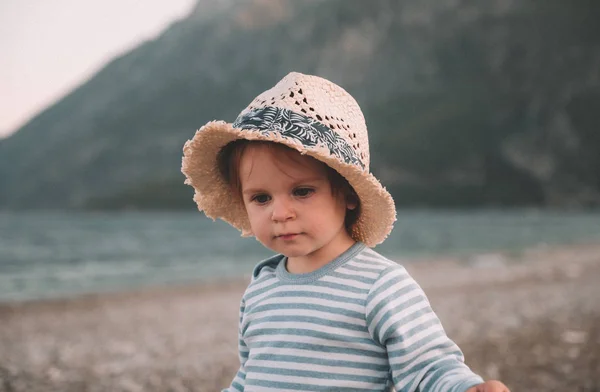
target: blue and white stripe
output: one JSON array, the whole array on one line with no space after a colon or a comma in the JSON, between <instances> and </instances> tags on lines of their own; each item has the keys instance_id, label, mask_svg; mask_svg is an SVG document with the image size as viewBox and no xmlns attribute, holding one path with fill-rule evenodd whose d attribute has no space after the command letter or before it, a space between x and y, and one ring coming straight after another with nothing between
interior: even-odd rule
<instances>
[{"instance_id":1,"label":"blue and white stripe","mask_svg":"<svg viewBox=\"0 0 600 392\"><path fill-rule=\"evenodd\" d=\"M462 352L446 335L422 290L404 268L359 243L321 269L308 274L292 275L285 270L285 258L279 255L260 263L255 269L253 279L242 298L240 310L239 348L240 368L227 392L294 391L387 391L392 386L398 391L462 392L483 381L464 364Z\"/></svg>"}]
</instances>

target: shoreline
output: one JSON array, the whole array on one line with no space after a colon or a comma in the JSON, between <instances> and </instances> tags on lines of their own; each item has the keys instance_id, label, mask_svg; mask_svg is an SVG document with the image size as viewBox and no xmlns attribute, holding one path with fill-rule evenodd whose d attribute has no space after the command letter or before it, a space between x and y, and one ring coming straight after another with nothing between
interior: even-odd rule
<instances>
[{"instance_id":1,"label":"shoreline","mask_svg":"<svg viewBox=\"0 0 600 392\"><path fill-rule=\"evenodd\" d=\"M559 265L565 261L565 252L569 256L574 252L578 254L578 263L589 263L591 257L600 252L600 242L587 241L579 243L535 246L518 251L503 251L475 252L467 255L447 256L442 255L434 256L405 257L393 260L406 267L419 283L424 286L420 280L431 281L432 277L438 280L432 286L439 287L440 283L438 275L448 278L443 271L457 269L465 270L470 268L483 270L490 269L496 269L501 270L505 267L513 267L522 263L527 263L516 268L511 268L509 280L515 280L514 272L518 270L520 274L531 274L531 263L543 264L544 267L558 273L575 274L580 273L575 269ZM0 313L23 307L76 305L78 303L118 300L122 300L132 297L140 297L158 295L176 295L190 292L201 293L222 288L235 289L241 286L245 287L249 283L251 271L246 273L236 276L177 283L179 282L136 286L132 288L121 288L111 291L87 292L60 295L43 298L19 299L14 300L0 299ZM549 259L541 260L547 254L552 254Z\"/></svg>"},{"instance_id":2,"label":"shoreline","mask_svg":"<svg viewBox=\"0 0 600 392\"><path fill-rule=\"evenodd\" d=\"M227 386L237 369L237 327L239 302L249 278L240 278L191 285L154 287L125 292L87 295L69 298L0 303L0 381L0 392L7 391L214 391ZM533 248L515 255L501 252L473 255L468 258L442 257L402 263L424 289L449 336L458 343L465 354L467 364L485 378L499 378L514 391L599 391L600 385L600 242L556 247Z\"/></svg>"}]
</instances>

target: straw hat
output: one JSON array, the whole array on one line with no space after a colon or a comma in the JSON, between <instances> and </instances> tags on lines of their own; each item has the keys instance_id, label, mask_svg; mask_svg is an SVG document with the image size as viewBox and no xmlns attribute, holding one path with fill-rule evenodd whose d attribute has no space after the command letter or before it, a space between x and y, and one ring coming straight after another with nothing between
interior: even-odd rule
<instances>
[{"instance_id":1,"label":"straw hat","mask_svg":"<svg viewBox=\"0 0 600 392\"><path fill-rule=\"evenodd\" d=\"M256 97L234 122L211 121L198 130L193 138L185 143L182 170L186 177L185 183L195 188L194 199L201 211L214 220L220 218L243 232L242 236L251 236L252 232L243 203L232 194L229 186L222 177L217 166L217 155L224 146L237 139L244 139L277 142L322 161L345 177L360 198L361 207L360 215L352 228L351 237L371 247L381 243L391 231L396 217L395 207L391 196L380 183L369 171L370 160L367 129L363 115L357 103L351 95L339 86L323 78L292 72L273 87Z\"/></svg>"}]
</instances>

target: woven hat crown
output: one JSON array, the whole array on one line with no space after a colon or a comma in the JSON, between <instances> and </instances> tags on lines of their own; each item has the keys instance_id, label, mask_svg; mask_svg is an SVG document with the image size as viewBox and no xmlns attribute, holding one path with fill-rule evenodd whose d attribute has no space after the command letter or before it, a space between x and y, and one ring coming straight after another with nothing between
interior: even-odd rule
<instances>
[{"instance_id":1,"label":"woven hat crown","mask_svg":"<svg viewBox=\"0 0 600 392\"><path fill-rule=\"evenodd\" d=\"M327 127L341 138L353 152L358 160L363 171L368 172L370 160L368 134L363 114L357 102L349 93L339 86L325 79L311 75L306 75L292 71L273 87L256 97L241 113L237 120L251 112L263 108L273 107L287 110L310 118Z\"/></svg>"}]
</instances>

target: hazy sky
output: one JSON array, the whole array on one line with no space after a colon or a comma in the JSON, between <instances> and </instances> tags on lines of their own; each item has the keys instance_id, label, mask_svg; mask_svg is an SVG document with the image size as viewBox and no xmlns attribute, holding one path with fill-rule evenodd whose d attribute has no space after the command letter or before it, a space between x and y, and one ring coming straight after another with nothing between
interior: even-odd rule
<instances>
[{"instance_id":1,"label":"hazy sky","mask_svg":"<svg viewBox=\"0 0 600 392\"><path fill-rule=\"evenodd\" d=\"M0 138L15 130L40 110L44 108L95 73L113 57L134 47L140 42L158 35L172 22L186 16L194 6L196 0L0 0Z\"/></svg>"}]
</instances>

